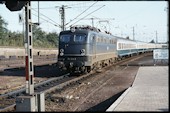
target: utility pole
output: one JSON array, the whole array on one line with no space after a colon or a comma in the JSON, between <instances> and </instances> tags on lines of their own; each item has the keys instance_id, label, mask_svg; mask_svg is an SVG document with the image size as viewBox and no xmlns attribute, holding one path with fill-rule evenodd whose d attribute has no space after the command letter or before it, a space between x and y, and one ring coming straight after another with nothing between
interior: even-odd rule
<instances>
[{"instance_id":1,"label":"utility pole","mask_svg":"<svg viewBox=\"0 0 170 113\"><path fill-rule=\"evenodd\" d=\"M40 24L39 19L39 0L38 3L38 26Z\"/></svg>"},{"instance_id":2,"label":"utility pole","mask_svg":"<svg viewBox=\"0 0 170 113\"><path fill-rule=\"evenodd\" d=\"M167 44L169 44L169 23L167 23L167 28L168 26L167 33ZM165 7L164 10L165 11L167 12L167 17L170 17L168 16L169 14L169 7Z\"/></svg>"},{"instance_id":3,"label":"utility pole","mask_svg":"<svg viewBox=\"0 0 170 113\"><path fill-rule=\"evenodd\" d=\"M133 27L133 40L135 40L135 36L134 29L134 25Z\"/></svg>"},{"instance_id":4,"label":"utility pole","mask_svg":"<svg viewBox=\"0 0 170 113\"><path fill-rule=\"evenodd\" d=\"M156 47L157 49L157 31L155 31L156 35L156 42L155 40Z\"/></svg>"},{"instance_id":5,"label":"utility pole","mask_svg":"<svg viewBox=\"0 0 170 113\"><path fill-rule=\"evenodd\" d=\"M72 7L68 7L64 5L61 5L63 6L59 7L59 11L61 18L61 31L62 31L66 30L65 25L65 8L70 8ZM58 7L57 5L56 8Z\"/></svg>"},{"instance_id":6,"label":"utility pole","mask_svg":"<svg viewBox=\"0 0 170 113\"><path fill-rule=\"evenodd\" d=\"M92 27L94 27L94 21L93 23L94 18L91 18L92 22Z\"/></svg>"},{"instance_id":7,"label":"utility pole","mask_svg":"<svg viewBox=\"0 0 170 113\"><path fill-rule=\"evenodd\" d=\"M158 43L157 35L157 31L155 31L156 33L156 43Z\"/></svg>"},{"instance_id":8,"label":"utility pole","mask_svg":"<svg viewBox=\"0 0 170 113\"><path fill-rule=\"evenodd\" d=\"M63 6L59 8L59 12L61 15L61 31L64 31L65 29L65 12L64 5L61 5Z\"/></svg>"}]
</instances>

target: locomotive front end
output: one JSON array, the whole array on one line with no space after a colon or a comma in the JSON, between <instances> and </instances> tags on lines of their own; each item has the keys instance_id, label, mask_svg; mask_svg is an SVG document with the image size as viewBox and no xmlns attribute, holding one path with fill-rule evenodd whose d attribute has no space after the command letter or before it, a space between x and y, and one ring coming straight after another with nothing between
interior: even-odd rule
<instances>
[{"instance_id":1,"label":"locomotive front end","mask_svg":"<svg viewBox=\"0 0 170 113\"><path fill-rule=\"evenodd\" d=\"M58 62L58 66L63 69L66 69L71 72L78 72L80 73L85 71L85 62L88 60L86 56L87 42L87 37L88 35L86 31L82 30L75 30L77 31L67 30L69 31L64 31L60 33L59 38L59 47Z\"/></svg>"}]
</instances>

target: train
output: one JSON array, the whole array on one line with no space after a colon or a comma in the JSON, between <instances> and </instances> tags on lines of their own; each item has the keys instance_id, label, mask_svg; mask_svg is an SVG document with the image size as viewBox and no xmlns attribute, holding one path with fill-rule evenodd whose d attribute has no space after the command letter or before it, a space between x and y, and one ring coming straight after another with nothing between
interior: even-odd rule
<instances>
[{"instance_id":1,"label":"train","mask_svg":"<svg viewBox=\"0 0 170 113\"><path fill-rule=\"evenodd\" d=\"M71 73L88 73L95 69L99 69L106 66L114 63L126 57L136 55L147 52L151 52L156 48L162 48L163 45L161 44L152 43L148 43L140 41L128 39L112 35L111 33L107 32L103 32L99 29L94 27L88 26L72 26L69 30L61 31L59 35L59 44L58 57L58 61L57 63L60 69L64 70L68 70Z\"/></svg>"}]
</instances>

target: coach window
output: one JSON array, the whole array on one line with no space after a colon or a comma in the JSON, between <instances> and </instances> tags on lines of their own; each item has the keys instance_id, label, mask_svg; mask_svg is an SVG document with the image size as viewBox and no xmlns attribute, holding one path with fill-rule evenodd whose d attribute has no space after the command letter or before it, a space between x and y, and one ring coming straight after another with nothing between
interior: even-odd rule
<instances>
[{"instance_id":1,"label":"coach window","mask_svg":"<svg viewBox=\"0 0 170 113\"><path fill-rule=\"evenodd\" d=\"M74 41L77 42L85 42L86 38L86 35L84 34L76 34L74 37Z\"/></svg>"},{"instance_id":2,"label":"coach window","mask_svg":"<svg viewBox=\"0 0 170 113\"><path fill-rule=\"evenodd\" d=\"M70 40L71 35L61 35L60 37L60 41L63 42L69 42Z\"/></svg>"},{"instance_id":3,"label":"coach window","mask_svg":"<svg viewBox=\"0 0 170 113\"><path fill-rule=\"evenodd\" d=\"M121 49L121 43L118 43L118 49Z\"/></svg>"}]
</instances>

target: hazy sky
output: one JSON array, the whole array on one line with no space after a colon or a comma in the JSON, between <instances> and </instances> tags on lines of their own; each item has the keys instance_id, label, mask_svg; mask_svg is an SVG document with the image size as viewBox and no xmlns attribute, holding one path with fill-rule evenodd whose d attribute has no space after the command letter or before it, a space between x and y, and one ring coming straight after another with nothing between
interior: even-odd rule
<instances>
[{"instance_id":1,"label":"hazy sky","mask_svg":"<svg viewBox=\"0 0 170 113\"><path fill-rule=\"evenodd\" d=\"M168 33L167 33L169 25L168 24L168 12L167 7L169 10L168 1L97 1L99 2L93 1L78 1L80 2L74 1L70 2L66 1L65 2L61 1L39 1L40 13L40 26L44 31L49 32L53 32L55 31L59 33L61 28L54 26L60 24L60 17L59 8L63 5L67 5L65 11L66 23L70 23L65 27L68 27L73 24L84 25L92 25L92 20L89 18L94 18L94 26L109 31L114 35L125 37L129 36L133 40L133 28L134 26L135 39L148 42L156 38L156 30L157 32L158 42L167 42ZM10 12L6 7L5 4L0 4L0 14L3 18L8 24L7 28L12 31L23 31L23 25L19 21L18 15L23 13L23 11ZM31 1L32 13L32 22L38 22L38 15L37 10L38 6L37 1ZM82 18L83 17L87 18L79 21L78 20Z\"/></svg>"}]
</instances>

